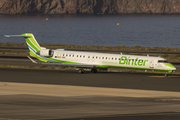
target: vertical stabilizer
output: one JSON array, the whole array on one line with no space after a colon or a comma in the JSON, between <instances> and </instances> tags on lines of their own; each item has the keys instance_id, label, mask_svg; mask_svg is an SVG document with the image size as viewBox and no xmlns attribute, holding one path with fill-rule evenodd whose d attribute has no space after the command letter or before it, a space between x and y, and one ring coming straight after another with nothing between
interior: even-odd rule
<instances>
[{"instance_id":1,"label":"vertical stabilizer","mask_svg":"<svg viewBox=\"0 0 180 120\"><path fill-rule=\"evenodd\" d=\"M40 47L40 46L36 40L33 34L31 33L23 33L25 34L17 35L5 35L5 37L21 37L25 38L25 40L29 49L30 53L30 55L40 60L40 61L47 62L50 60L48 59L47 58L42 56L38 54L39 51L43 49L47 49L43 47Z\"/></svg>"},{"instance_id":2,"label":"vertical stabilizer","mask_svg":"<svg viewBox=\"0 0 180 120\"><path fill-rule=\"evenodd\" d=\"M39 44L37 42L33 34L29 33L21 34L24 36L28 36L29 37L25 37L26 42L30 51L30 55L36 57L36 53L41 50L41 48Z\"/></svg>"}]
</instances>

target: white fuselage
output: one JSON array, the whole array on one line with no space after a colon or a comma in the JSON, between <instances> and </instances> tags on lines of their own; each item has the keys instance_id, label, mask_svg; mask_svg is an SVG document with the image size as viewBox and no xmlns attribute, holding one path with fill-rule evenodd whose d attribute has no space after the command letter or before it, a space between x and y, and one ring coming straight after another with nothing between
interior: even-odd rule
<instances>
[{"instance_id":1,"label":"white fuselage","mask_svg":"<svg viewBox=\"0 0 180 120\"><path fill-rule=\"evenodd\" d=\"M88 52L71 51L63 50L54 50L53 58L59 60L64 61L68 61L73 62L76 64L86 64L93 65L97 66L101 68L118 67L123 68L142 69L147 70L151 69L152 70L174 70L176 69L167 66L163 63L157 61L165 61L165 59L160 57L142 56L131 55L115 54L104 53Z\"/></svg>"}]
</instances>

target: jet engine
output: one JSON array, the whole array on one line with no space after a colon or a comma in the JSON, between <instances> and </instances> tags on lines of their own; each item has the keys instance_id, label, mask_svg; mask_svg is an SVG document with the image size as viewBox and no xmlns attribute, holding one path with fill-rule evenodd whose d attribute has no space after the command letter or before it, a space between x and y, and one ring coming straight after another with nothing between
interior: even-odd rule
<instances>
[{"instance_id":1,"label":"jet engine","mask_svg":"<svg viewBox=\"0 0 180 120\"><path fill-rule=\"evenodd\" d=\"M47 57L52 57L53 55L53 51L50 49L43 49L37 52L37 53L42 56Z\"/></svg>"}]
</instances>

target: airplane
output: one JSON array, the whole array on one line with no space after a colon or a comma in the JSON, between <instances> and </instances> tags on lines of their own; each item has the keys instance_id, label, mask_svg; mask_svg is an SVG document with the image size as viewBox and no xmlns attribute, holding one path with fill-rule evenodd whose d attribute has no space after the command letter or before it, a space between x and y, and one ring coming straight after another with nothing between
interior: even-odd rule
<instances>
[{"instance_id":1,"label":"airplane","mask_svg":"<svg viewBox=\"0 0 180 120\"><path fill-rule=\"evenodd\" d=\"M54 50L45 48L40 46L32 33L23 33L25 34L17 35L5 35L5 37L24 37L30 52L28 56L27 56L33 63L40 64L51 65L68 66L72 67L79 68L79 73L85 73L84 69L91 69L92 74L93 73L97 73L98 68L99 69L116 68L137 69L142 70L148 71L146 70L159 71L163 71L165 72L165 76L169 76L167 74L175 71L176 69L174 66L165 59L161 57L157 57L146 55L148 56L133 55L117 54L103 53L93 52L89 52L73 51L62 49L58 49ZM30 57L30 56L34 57L41 61L42 62L37 62Z\"/></svg>"}]
</instances>

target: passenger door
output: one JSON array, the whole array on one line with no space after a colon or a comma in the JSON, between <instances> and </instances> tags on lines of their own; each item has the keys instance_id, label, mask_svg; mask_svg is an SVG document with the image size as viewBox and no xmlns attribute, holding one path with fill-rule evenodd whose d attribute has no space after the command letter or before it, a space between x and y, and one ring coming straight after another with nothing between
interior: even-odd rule
<instances>
[{"instance_id":1,"label":"passenger door","mask_svg":"<svg viewBox=\"0 0 180 120\"><path fill-rule=\"evenodd\" d=\"M154 60L150 60L149 64L149 68L154 68Z\"/></svg>"}]
</instances>

